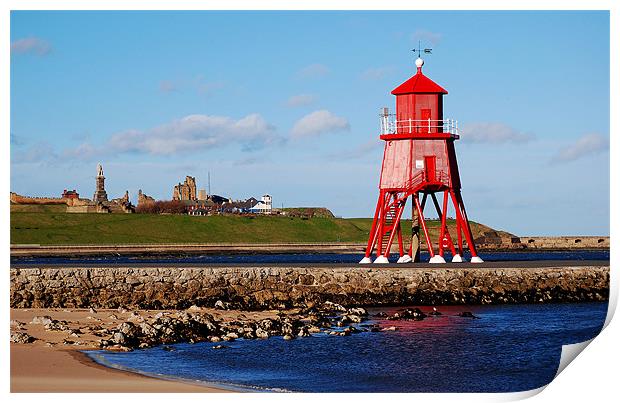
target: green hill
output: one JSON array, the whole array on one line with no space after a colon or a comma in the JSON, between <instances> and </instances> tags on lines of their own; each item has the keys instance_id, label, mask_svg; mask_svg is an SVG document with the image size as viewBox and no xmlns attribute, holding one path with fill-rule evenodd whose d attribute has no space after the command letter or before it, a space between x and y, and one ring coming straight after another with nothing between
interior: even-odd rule
<instances>
[{"instance_id":1,"label":"green hill","mask_svg":"<svg viewBox=\"0 0 620 403\"><path fill-rule=\"evenodd\" d=\"M136 214L74 214L52 211L36 212L11 211L10 236L12 244L68 245L75 244L124 244L128 243L143 244L174 243L264 243L367 242L372 219L368 218L355 218L349 219L316 217L312 218L276 216L203 216ZM475 238L490 228L476 223L471 223ZM431 235L436 239L438 235L439 221L430 221ZM403 222L406 235L410 229L410 221ZM448 223L453 228L453 221Z\"/></svg>"}]
</instances>

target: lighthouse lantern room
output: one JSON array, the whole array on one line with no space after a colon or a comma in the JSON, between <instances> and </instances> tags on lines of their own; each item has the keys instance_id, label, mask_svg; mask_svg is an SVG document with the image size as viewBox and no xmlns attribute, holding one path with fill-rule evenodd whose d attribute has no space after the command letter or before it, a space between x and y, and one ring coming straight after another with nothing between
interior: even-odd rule
<instances>
[{"instance_id":1,"label":"lighthouse lantern room","mask_svg":"<svg viewBox=\"0 0 620 403\"><path fill-rule=\"evenodd\" d=\"M380 139L385 141L379 188L379 195L365 255L359 263L371 263L371 253L376 249L375 263L389 263L389 255L393 243L397 242L400 256L397 263L407 263L419 260L420 235L424 237L430 257L430 263L445 263L444 252L448 249L452 255L452 262L463 262L463 242L468 244L472 263L479 263L483 261L477 254L461 193L461 186L454 143L459 138L457 121L443 117L443 96L448 92L422 73L423 60L418 53L416 74L393 90L392 94L396 96L396 114L390 114L388 108L382 108L380 113L381 129ZM424 209L428 201L433 204L440 220L440 227L437 252L434 247L424 215ZM411 196L412 202L412 232L410 244L406 247L401 226L401 220L407 201ZM454 207L456 247L447 225L449 203ZM426 49L424 53L430 53L430 49Z\"/></svg>"}]
</instances>

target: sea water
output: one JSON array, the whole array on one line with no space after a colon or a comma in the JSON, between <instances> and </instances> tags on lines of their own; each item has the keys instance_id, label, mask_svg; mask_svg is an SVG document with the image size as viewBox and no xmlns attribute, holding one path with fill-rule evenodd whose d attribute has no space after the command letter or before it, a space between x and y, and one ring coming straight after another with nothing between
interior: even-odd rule
<instances>
[{"instance_id":1,"label":"sea water","mask_svg":"<svg viewBox=\"0 0 620 403\"><path fill-rule=\"evenodd\" d=\"M308 392L514 392L538 388L551 382L558 368L562 345L583 342L596 336L602 328L607 313L607 303L572 303L564 304L473 306L438 306L441 316L430 316L421 321L393 321L371 318L379 311L391 313L401 308L370 308L371 319L367 324L377 323L382 327L397 326L397 331L365 332L348 336L331 336L323 333L288 341L276 336L266 340L241 340L225 343L229 348L213 349L214 343L178 344L166 348L162 346L125 353L102 351L87 352L93 359L106 365L161 377L201 381L238 389ZM471 311L477 318L457 317L461 311ZM429 313L433 307L419 307Z\"/></svg>"},{"instance_id":2,"label":"sea water","mask_svg":"<svg viewBox=\"0 0 620 403\"><path fill-rule=\"evenodd\" d=\"M107 264L130 264L134 263L147 264L177 264L181 263L196 264L234 264L239 263L260 264L283 263L287 264L324 263L335 263L358 264L364 253L351 253L347 254L331 253L297 253L277 254L228 254L149 256L114 255L98 256L86 256L73 258L63 257L11 257L11 264ZM503 252L481 252L480 255L486 262L503 261L565 260L583 261L594 260L609 260L610 256L609 250L570 250L568 251L525 251ZM424 252L420 254L422 262L428 262L429 258L428 253ZM390 262L396 262L398 255L394 254L390 257ZM451 257L447 252L445 260L450 261ZM470 259L469 255L466 251L465 258Z\"/></svg>"}]
</instances>

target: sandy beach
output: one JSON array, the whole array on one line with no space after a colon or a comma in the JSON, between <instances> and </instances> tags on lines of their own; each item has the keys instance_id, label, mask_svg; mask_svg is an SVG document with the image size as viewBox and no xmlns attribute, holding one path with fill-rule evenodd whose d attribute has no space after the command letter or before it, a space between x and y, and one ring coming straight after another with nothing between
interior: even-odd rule
<instances>
[{"instance_id":1,"label":"sandy beach","mask_svg":"<svg viewBox=\"0 0 620 403\"><path fill-rule=\"evenodd\" d=\"M228 390L211 386L152 378L135 373L109 368L96 363L79 350L98 349L98 336L86 332L87 326L104 323L107 327L113 327L124 321L133 312L120 312L116 310L99 310L95 313L82 309L69 310L39 309L11 309L11 330L18 328L37 339L33 343L27 344L11 343L10 352L11 370L11 392L169 392L182 393L229 392ZM35 316L49 316L54 319L66 321L72 329L83 329L77 337L68 335L67 332L46 330L43 325L30 323ZM140 311L146 315L153 315L159 311ZM65 344L64 340L75 343L80 344Z\"/></svg>"}]
</instances>

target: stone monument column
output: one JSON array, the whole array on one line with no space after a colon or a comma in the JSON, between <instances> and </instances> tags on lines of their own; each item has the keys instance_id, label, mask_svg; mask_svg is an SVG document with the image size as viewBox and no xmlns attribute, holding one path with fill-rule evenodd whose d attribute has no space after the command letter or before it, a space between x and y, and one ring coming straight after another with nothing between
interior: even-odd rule
<instances>
[{"instance_id":1,"label":"stone monument column","mask_svg":"<svg viewBox=\"0 0 620 403\"><path fill-rule=\"evenodd\" d=\"M104 183L105 179L102 166L101 164L98 164L97 169L96 186L96 190L93 197L93 202L108 202L107 194L104 187Z\"/></svg>"}]
</instances>

